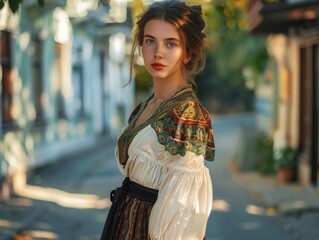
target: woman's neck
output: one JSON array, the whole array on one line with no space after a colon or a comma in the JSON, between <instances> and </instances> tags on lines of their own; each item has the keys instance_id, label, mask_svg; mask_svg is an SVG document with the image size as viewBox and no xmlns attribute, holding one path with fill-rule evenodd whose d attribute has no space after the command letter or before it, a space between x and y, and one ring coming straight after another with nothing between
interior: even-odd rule
<instances>
[{"instance_id":1,"label":"woman's neck","mask_svg":"<svg viewBox=\"0 0 319 240\"><path fill-rule=\"evenodd\" d=\"M156 101L166 100L173 96L178 90L188 85L184 80L176 81L166 81L161 79L159 80L153 80L154 91L154 95L153 100Z\"/></svg>"}]
</instances>

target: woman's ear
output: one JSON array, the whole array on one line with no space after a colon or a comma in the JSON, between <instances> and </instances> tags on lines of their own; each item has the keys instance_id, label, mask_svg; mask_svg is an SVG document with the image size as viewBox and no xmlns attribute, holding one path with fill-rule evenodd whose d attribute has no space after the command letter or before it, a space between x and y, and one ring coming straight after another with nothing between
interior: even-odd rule
<instances>
[{"instance_id":1,"label":"woman's ear","mask_svg":"<svg viewBox=\"0 0 319 240\"><path fill-rule=\"evenodd\" d=\"M184 64L187 64L191 59L191 54L190 53L186 53L185 55L184 62L183 60Z\"/></svg>"}]
</instances>

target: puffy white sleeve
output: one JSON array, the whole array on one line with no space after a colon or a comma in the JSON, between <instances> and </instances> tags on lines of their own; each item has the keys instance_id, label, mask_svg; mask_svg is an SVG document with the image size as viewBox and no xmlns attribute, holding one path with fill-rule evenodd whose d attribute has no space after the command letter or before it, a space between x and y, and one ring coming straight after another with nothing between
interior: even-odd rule
<instances>
[{"instance_id":1,"label":"puffy white sleeve","mask_svg":"<svg viewBox=\"0 0 319 240\"><path fill-rule=\"evenodd\" d=\"M180 156L180 158L172 168L170 168L164 178L159 190L158 198L151 212L149 227L149 234L151 239L172 240L202 240L205 235L207 221L211 211L213 198L211 178L208 170L204 165L204 157L201 155L197 156L194 152L186 152L185 156Z\"/></svg>"}]
</instances>

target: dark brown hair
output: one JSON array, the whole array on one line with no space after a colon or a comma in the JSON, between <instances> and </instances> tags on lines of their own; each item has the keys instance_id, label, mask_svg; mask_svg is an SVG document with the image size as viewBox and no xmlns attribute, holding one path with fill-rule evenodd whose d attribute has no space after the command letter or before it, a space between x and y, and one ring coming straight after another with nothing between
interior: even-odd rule
<instances>
[{"instance_id":1,"label":"dark brown hair","mask_svg":"<svg viewBox=\"0 0 319 240\"><path fill-rule=\"evenodd\" d=\"M193 76L205 67L205 58L203 50L204 46L204 39L207 35L202 32L206 24L202 16L202 10L200 5L188 6L183 2L171 0L169 1L157 2L153 4L140 16L136 27L131 51L130 68L130 82L132 78L134 61L134 54L137 48L142 46L144 35L144 30L145 26L150 20L159 19L163 20L175 26L177 31L180 35L184 50L184 54L190 58L189 62L182 67L183 72L185 79L189 81L193 84L195 84Z\"/></svg>"}]
</instances>

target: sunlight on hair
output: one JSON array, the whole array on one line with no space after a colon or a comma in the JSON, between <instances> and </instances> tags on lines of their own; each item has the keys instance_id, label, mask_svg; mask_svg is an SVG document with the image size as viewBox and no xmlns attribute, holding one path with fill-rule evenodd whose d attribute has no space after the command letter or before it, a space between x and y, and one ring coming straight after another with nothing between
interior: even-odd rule
<instances>
[{"instance_id":1,"label":"sunlight on hair","mask_svg":"<svg viewBox=\"0 0 319 240\"><path fill-rule=\"evenodd\" d=\"M78 194L70 193L57 189L34 186L28 185L18 190L17 194L24 197L44 201L53 202L61 206L70 208L85 209L90 209L94 208L97 209L101 209L106 208L111 206L111 202L108 198L102 199L95 195L83 194Z\"/></svg>"},{"instance_id":2,"label":"sunlight on hair","mask_svg":"<svg viewBox=\"0 0 319 240\"><path fill-rule=\"evenodd\" d=\"M230 205L224 200L214 200L213 202L213 206L212 210L215 211L226 212L230 211Z\"/></svg>"}]
</instances>

